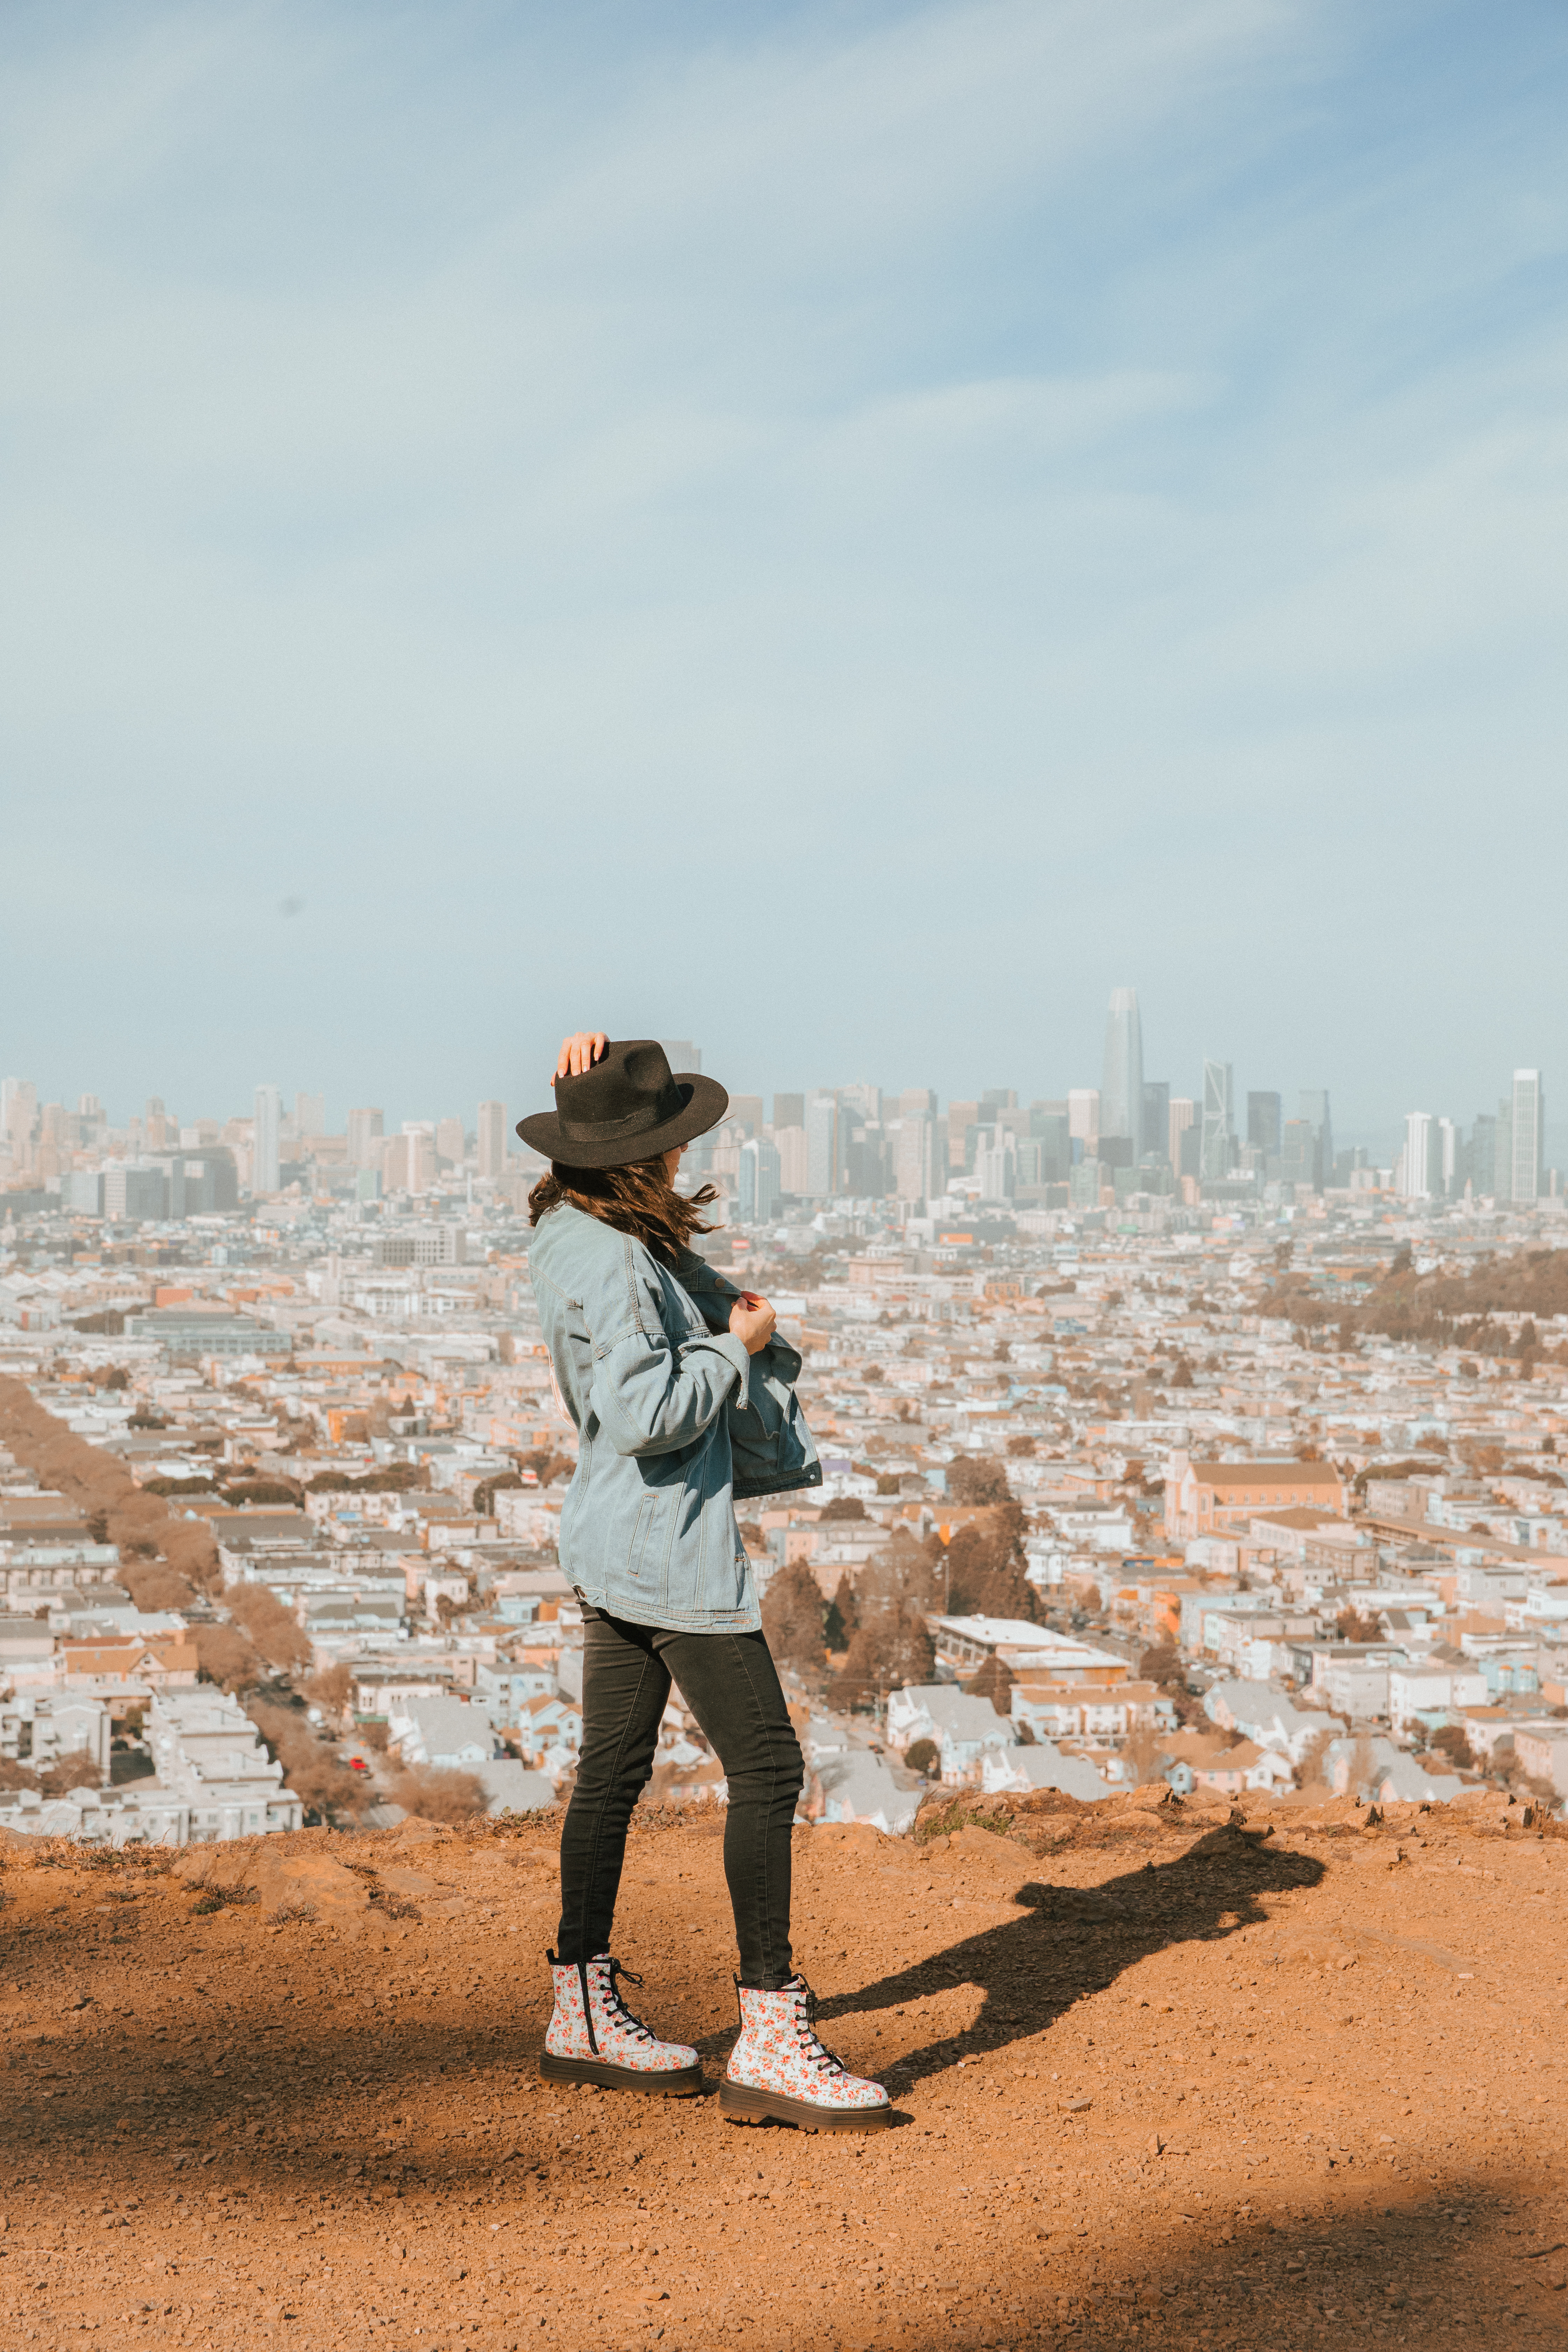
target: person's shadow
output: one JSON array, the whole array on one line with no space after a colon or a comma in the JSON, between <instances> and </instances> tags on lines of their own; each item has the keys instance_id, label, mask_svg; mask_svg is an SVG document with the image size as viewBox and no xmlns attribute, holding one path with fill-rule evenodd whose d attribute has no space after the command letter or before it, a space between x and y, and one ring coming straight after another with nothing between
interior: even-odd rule
<instances>
[{"instance_id":1,"label":"person's shadow","mask_svg":"<svg viewBox=\"0 0 1568 2352\"><path fill-rule=\"evenodd\" d=\"M1266 1918L1262 1896L1319 1884L1325 1873L1321 1862L1294 1853L1270 1850L1265 1839L1233 1830L1218 1828L1166 1864L1149 1861L1097 1887L1055 1886L1030 1880L1014 1896L1028 1912L854 1992L824 1998L817 2008L820 2020L898 2008L966 1985L978 1986L985 1999L974 2025L912 2053L886 2070L903 2086L1048 2028L1077 2001L1106 1989L1129 1967L1174 1944L1220 1940Z\"/></svg>"}]
</instances>

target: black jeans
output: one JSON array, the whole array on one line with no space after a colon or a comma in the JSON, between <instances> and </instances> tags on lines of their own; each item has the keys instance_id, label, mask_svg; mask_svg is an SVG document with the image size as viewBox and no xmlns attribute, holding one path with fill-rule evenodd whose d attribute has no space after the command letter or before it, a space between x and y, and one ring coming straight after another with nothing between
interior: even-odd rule
<instances>
[{"instance_id":1,"label":"black jeans","mask_svg":"<svg viewBox=\"0 0 1568 2352\"><path fill-rule=\"evenodd\" d=\"M689 1633L635 1624L584 1604L584 1742L577 1779L563 1830L561 1857L563 1912L557 1943L558 1959L580 1962L609 1949L630 1814L651 1774L659 1725L673 1679L723 1768L729 1790L723 1854L744 1987L777 1991L793 1974L789 1935L792 1823L804 1777L803 1759L771 1654L763 1633Z\"/></svg>"}]
</instances>

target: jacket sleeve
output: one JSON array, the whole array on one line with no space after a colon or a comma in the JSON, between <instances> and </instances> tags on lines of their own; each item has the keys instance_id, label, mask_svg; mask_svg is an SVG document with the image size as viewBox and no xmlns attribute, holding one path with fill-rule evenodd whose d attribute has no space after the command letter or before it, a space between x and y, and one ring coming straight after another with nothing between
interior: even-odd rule
<instances>
[{"instance_id":1,"label":"jacket sleeve","mask_svg":"<svg viewBox=\"0 0 1568 2352\"><path fill-rule=\"evenodd\" d=\"M624 1251L599 1260L583 1303L593 1342L595 1366L590 1404L610 1444L623 1455L655 1455L681 1449L700 1439L731 1402L747 1397L750 1359L742 1342L729 1332L674 1341L663 1327L657 1283L628 1236Z\"/></svg>"},{"instance_id":2,"label":"jacket sleeve","mask_svg":"<svg viewBox=\"0 0 1568 2352\"><path fill-rule=\"evenodd\" d=\"M740 1288L694 1253L687 1251L678 1265L678 1276L714 1333L728 1332L731 1308L741 1294ZM790 1388L799 1380L804 1360L791 1343L776 1333L753 1361L753 1367ZM737 1402L743 1406L746 1401L744 1391Z\"/></svg>"}]
</instances>

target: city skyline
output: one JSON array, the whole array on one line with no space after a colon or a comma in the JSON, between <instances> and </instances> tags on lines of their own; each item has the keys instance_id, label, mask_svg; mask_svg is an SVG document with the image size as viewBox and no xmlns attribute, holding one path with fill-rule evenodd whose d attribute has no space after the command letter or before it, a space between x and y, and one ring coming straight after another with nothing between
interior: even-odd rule
<instances>
[{"instance_id":1,"label":"city skyline","mask_svg":"<svg viewBox=\"0 0 1568 2352\"><path fill-rule=\"evenodd\" d=\"M746 1222L769 1218L779 1200L895 1197L913 1205L945 1196L958 1178L978 1181L978 1198L1068 1205L1093 1206L1110 1192L1223 1198L1231 1184L1319 1192L1372 1180L1408 1202L1453 1199L1466 1192L1520 1204L1558 1189L1541 1069L1515 1066L1492 1112L1405 1111L1389 1153L1334 1127L1331 1088L1299 1088L1293 1117L1280 1089L1237 1089L1233 1064L1205 1057L1194 1097L1144 1076L1141 1004L1133 988L1110 991L1100 1084L1029 1098L1006 1087L943 1100L935 1087L885 1088L865 1080L771 1094L731 1090L727 1119L692 1147L688 1172L696 1181L722 1167L725 1192ZM85 1092L75 1105L41 1101L35 1081L0 1078L0 1178L12 1187L43 1176L88 1200L94 1180L156 1215L152 1192L132 1173L92 1179L85 1171L112 1162L162 1161L170 1197L207 1208L218 1189L270 1196L312 1161L374 1175L374 1196L432 1192L445 1169L492 1181L508 1173L515 1121L504 1100L479 1101L470 1132L466 1113L388 1119L386 1106L354 1105L329 1135L325 1094L257 1085L250 1112L191 1118L155 1095L122 1122ZM672 1069L704 1067L700 1042L661 1040ZM175 1163L184 1151L216 1154L217 1164Z\"/></svg>"}]
</instances>

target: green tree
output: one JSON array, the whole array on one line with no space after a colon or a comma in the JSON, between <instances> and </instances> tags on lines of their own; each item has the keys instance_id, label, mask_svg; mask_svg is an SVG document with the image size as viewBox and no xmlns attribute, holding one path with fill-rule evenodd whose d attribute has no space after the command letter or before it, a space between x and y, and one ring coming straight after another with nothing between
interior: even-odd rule
<instances>
[{"instance_id":1,"label":"green tree","mask_svg":"<svg viewBox=\"0 0 1568 2352\"><path fill-rule=\"evenodd\" d=\"M833 1705L853 1710L874 1710L891 1689L930 1682L934 1673L934 1649L922 1612L908 1604L864 1620L852 1636L844 1669L835 1677L831 1689Z\"/></svg>"},{"instance_id":2,"label":"green tree","mask_svg":"<svg viewBox=\"0 0 1568 2352\"><path fill-rule=\"evenodd\" d=\"M858 1614L853 1584L847 1571L842 1576L826 1613L824 1633L827 1650L837 1653L846 1649L858 1622Z\"/></svg>"},{"instance_id":3,"label":"green tree","mask_svg":"<svg viewBox=\"0 0 1568 2352\"><path fill-rule=\"evenodd\" d=\"M498 1474L477 1484L473 1491L472 1507L476 1516L491 1517L495 1516L495 1496L498 1491L520 1489L525 1483L520 1471L513 1470Z\"/></svg>"},{"instance_id":4,"label":"green tree","mask_svg":"<svg viewBox=\"0 0 1568 2352\"><path fill-rule=\"evenodd\" d=\"M457 1823L486 1811L489 1793L477 1775L443 1768L421 1766L404 1768L393 1774L388 1790L392 1801L411 1814L436 1822Z\"/></svg>"},{"instance_id":5,"label":"green tree","mask_svg":"<svg viewBox=\"0 0 1568 2352\"><path fill-rule=\"evenodd\" d=\"M1182 1663L1178 1647L1171 1637L1167 1636L1141 1654L1138 1668L1138 1678L1163 1685L1181 1680Z\"/></svg>"},{"instance_id":6,"label":"green tree","mask_svg":"<svg viewBox=\"0 0 1568 2352\"><path fill-rule=\"evenodd\" d=\"M1428 1744L1431 1748L1449 1760L1457 1771L1475 1770L1478 1761L1464 1727L1457 1725L1440 1727L1430 1738Z\"/></svg>"},{"instance_id":7,"label":"green tree","mask_svg":"<svg viewBox=\"0 0 1568 2352\"><path fill-rule=\"evenodd\" d=\"M226 1588L222 1601L235 1622L240 1626L260 1654L268 1664L284 1673L310 1666L313 1654L311 1644L290 1610L262 1584L244 1584Z\"/></svg>"},{"instance_id":8,"label":"green tree","mask_svg":"<svg viewBox=\"0 0 1568 2352\"><path fill-rule=\"evenodd\" d=\"M1011 1695L1015 1679L1010 1669L996 1653L991 1653L974 1674L962 1687L968 1696L990 1699L995 1713L1004 1717L1011 1716Z\"/></svg>"},{"instance_id":9,"label":"green tree","mask_svg":"<svg viewBox=\"0 0 1568 2352\"><path fill-rule=\"evenodd\" d=\"M283 1765L285 1782L308 1810L331 1823L356 1821L372 1801L373 1792L364 1776L353 1772L337 1751L334 1742L319 1735L300 1705L282 1705L253 1698L247 1709L272 1756Z\"/></svg>"},{"instance_id":10,"label":"green tree","mask_svg":"<svg viewBox=\"0 0 1568 2352\"><path fill-rule=\"evenodd\" d=\"M837 1522L849 1520L864 1520L868 1516L864 1501L856 1495L832 1497L821 1509L820 1517L823 1522Z\"/></svg>"},{"instance_id":11,"label":"green tree","mask_svg":"<svg viewBox=\"0 0 1568 2352\"><path fill-rule=\"evenodd\" d=\"M232 1694L254 1686L265 1677L266 1668L258 1652L239 1627L230 1622L198 1626L195 1633L200 1676Z\"/></svg>"},{"instance_id":12,"label":"green tree","mask_svg":"<svg viewBox=\"0 0 1568 2352\"><path fill-rule=\"evenodd\" d=\"M825 1604L820 1586L806 1563L798 1560L779 1570L769 1581L762 1607L763 1628L774 1658L780 1663L808 1673L820 1670L825 1663Z\"/></svg>"},{"instance_id":13,"label":"green tree","mask_svg":"<svg viewBox=\"0 0 1568 2352\"><path fill-rule=\"evenodd\" d=\"M1012 1498L1004 1465L994 1457L965 1455L956 1459L947 1467L946 1481L949 1496L961 1507L982 1507L1001 1504Z\"/></svg>"}]
</instances>

